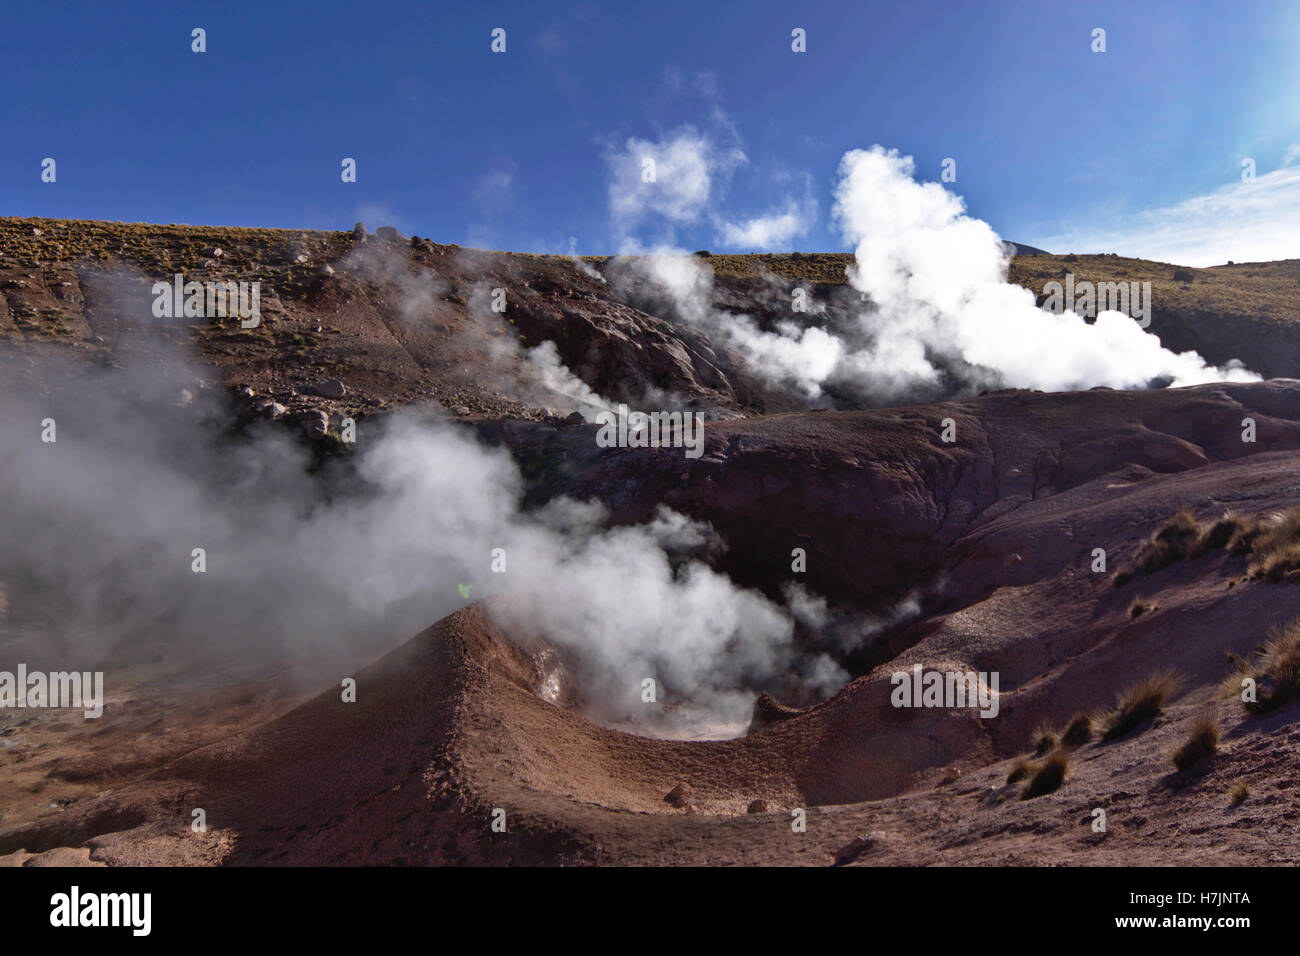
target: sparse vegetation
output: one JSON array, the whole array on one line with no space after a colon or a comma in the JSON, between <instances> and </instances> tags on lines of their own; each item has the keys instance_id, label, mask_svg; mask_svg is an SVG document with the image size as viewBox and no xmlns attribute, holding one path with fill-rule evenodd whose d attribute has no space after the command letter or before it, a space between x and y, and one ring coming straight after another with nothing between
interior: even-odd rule
<instances>
[{"instance_id":1,"label":"sparse vegetation","mask_svg":"<svg viewBox=\"0 0 1300 956\"><path fill-rule=\"evenodd\" d=\"M1057 732L1045 725L1039 725L1033 733L1035 752L1037 756L1041 756L1056 748L1059 742Z\"/></svg>"},{"instance_id":2,"label":"sparse vegetation","mask_svg":"<svg viewBox=\"0 0 1300 956\"><path fill-rule=\"evenodd\" d=\"M1242 700L1248 712L1258 715L1270 712L1300 695L1300 617L1270 631L1268 639L1260 647L1253 661L1245 661L1237 658L1237 670L1224 681L1224 688L1235 696L1243 692L1242 682L1246 677L1254 681L1255 700Z\"/></svg>"},{"instance_id":3,"label":"sparse vegetation","mask_svg":"<svg viewBox=\"0 0 1300 956\"><path fill-rule=\"evenodd\" d=\"M1064 747L1071 749L1079 747L1091 741L1093 734L1093 717L1089 714L1079 714L1073 718L1061 737L1061 742Z\"/></svg>"},{"instance_id":4,"label":"sparse vegetation","mask_svg":"<svg viewBox=\"0 0 1300 956\"><path fill-rule=\"evenodd\" d=\"M1006 781L1008 785L1033 776L1037 772L1039 765L1034 761L1026 759L1022 759L1015 764L1009 774Z\"/></svg>"},{"instance_id":5,"label":"sparse vegetation","mask_svg":"<svg viewBox=\"0 0 1300 956\"><path fill-rule=\"evenodd\" d=\"M1230 797L1232 805L1239 805L1246 800L1250 792L1249 786L1243 781L1237 781L1230 790Z\"/></svg>"},{"instance_id":6,"label":"sparse vegetation","mask_svg":"<svg viewBox=\"0 0 1300 956\"><path fill-rule=\"evenodd\" d=\"M1183 511L1174 516L1149 540L1142 545L1131 567L1122 568L1116 577L1116 587L1122 586L1135 576L1153 574L1176 562L1187 559L1201 536L1201 529L1194 516L1189 511Z\"/></svg>"},{"instance_id":7,"label":"sparse vegetation","mask_svg":"<svg viewBox=\"0 0 1300 956\"><path fill-rule=\"evenodd\" d=\"M1138 576L1153 574L1177 562L1197 558L1213 550L1226 549L1230 554L1253 557L1248 569L1248 577L1278 582L1300 568L1300 507L1251 518L1229 511L1210 523L1198 522L1189 511L1179 512L1140 548L1132 564L1121 567L1114 577L1115 588L1121 588ZM1134 603L1129 612L1135 617L1142 612Z\"/></svg>"},{"instance_id":8,"label":"sparse vegetation","mask_svg":"<svg viewBox=\"0 0 1300 956\"><path fill-rule=\"evenodd\" d=\"M1068 769L1068 758L1063 752L1056 752L1045 759L1037 768L1022 794L1020 799L1031 799L1057 790L1064 780Z\"/></svg>"},{"instance_id":9,"label":"sparse vegetation","mask_svg":"<svg viewBox=\"0 0 1300 956\"><path fill-rule=\"evenodd\" d=\"M1120 693L1116 706L1105 716L1102 740L1109 741L1122 737L1160 713L1166 700L1175 692L1178 682L1174 676L1166 671L1150 675Z\"/></svg>"},{"instance_id":10,"label":"sparse vegetation","mask_svg":"<svg viewBox=\"0 0 1300 956\"><path fill-rule=\"evenodd\" d=\"M1197 718L1186 740L1173 754L1173 761L1178 770L1186 770L1204 758L1213 755L1217 750L1219 735L1218 726L1212 715L1206 714Z\"/></svg>"},{"instance_id":11,"label":"sparse vegetation","mask_svg":"<svg viewBox=\"0 0 1300 956\"><path fill-rule=\"evenodd\" d=\"M1145 599L1141 598L1136 598L1132 603L1130 607L1129 614L1130 618L1136 619L1148 610L1154 610L1153 606L1146 603Z\"/></svg>"},{"instance_id":12,"label":"sparse vegetation","mask_svg":"<svg viewBox=\"0 0 1300 956\"><path fill-rule=\"evenodd\" d=\"M1261 522L1252 540L1251 552L1253 559L1247 571L1250 576L1278 582L1289 573L1300 568L1300 509L1291 509L1285 512L1269 516Z\"/></svg>"}]
</instances>

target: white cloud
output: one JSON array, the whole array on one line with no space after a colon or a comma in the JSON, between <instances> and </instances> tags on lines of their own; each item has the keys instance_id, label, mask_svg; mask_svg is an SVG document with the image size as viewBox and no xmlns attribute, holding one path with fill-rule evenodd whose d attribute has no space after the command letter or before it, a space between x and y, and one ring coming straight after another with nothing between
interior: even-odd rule
<instances>
[{"instance_id":1,"label":"white cloud","mask_svg":"<svg viewBox=\"0 0 1300 956\"><path fill-rule=\"evenodd\" d=\"M608 152L605 157L609 175L608 193L611 214L621 228L630 228L649 214L661 216L677 226L696 222L715 195L718 183L725 184L737 167L748 160L738 147L720 147L707 135L690 126L684 126L658 141L630 137L621 149ZM653 160L654 180L649 182L642 180L647 160Z\"/></svg>"},{"instance_id":2,"label":"white cloud","mask_svg":"<svg viewBox=\"0 0 1300 956\"><path fill-rule=\"evenodd\" d=\"M1134 257L1193 266L1209 266L1230 261L1265 261L1300 257L1300 166L1289 165L1300 156L1300 143L1289 148L1282 167L1257 177L1253 183L1233 182L1207 194L1190 198L1174 205L1142 211L1124 228L1105 230L1080 230L1044 240L1043 246L1057 252L1112 252Z\"/></svg>"},{"instance_id":3,"label":"white cloud","mask_svg":"<svg viewBox=\"0 0 1300 956\"><path fill-rule=\"evenodd\" d=\"M514 183L514 176L512 171L502 168L496 168L483 173L475 182L473 192L475 199L484 205L495 206L508 199Z\"/></svg>"},{"instance_id":4,"label":"white cloud","mask_svg":"<svg viewBox=\"0 0 1300 956\"><path fill-rule=\"evenodd\" d=\"M718 221L719 238L723 245L748 250L770 250L787 246L795 238L806 234L817 220L817 202L809 196L801 203L793 199L789 200L784 211L737 222Z\"/></svg>"}]
</instances>

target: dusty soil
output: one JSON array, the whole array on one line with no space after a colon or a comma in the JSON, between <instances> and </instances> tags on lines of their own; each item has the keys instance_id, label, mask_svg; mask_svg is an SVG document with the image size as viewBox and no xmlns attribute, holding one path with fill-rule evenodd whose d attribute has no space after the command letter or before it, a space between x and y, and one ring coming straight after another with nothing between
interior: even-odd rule
<instances>
[{"instance_id":1,"label":"dusty soil","mask_svg":"<svg viewBox=\"0 0 1300 956\"><path fill-rule=\"evenodd\" d=\"M11 865L487 864L894 865L1296 864L1296 834L1300 701L1259 718L1219 693L1233 654L1248 657L1273 626L1300 616L1300 587L1250 577L1247 558L1218 548L1116 588L1113 573L1180 509L1209 521L1228 509L1253 516L1296 506L1300 457L1300 380L1147 392L1002 393L907 408L811 411L761 389L732 357L629 302L611 300L607 287L566 259L492 254L416 241L373 263L352 235L0 220L0 394L61 388L64 374L106 374L140 360L176 367L177 387L229 391L232 423L275 401L294 413L368 416L414 403L436 404L517 455L534 504L563 493L605 501L617 522L643 521L660 502L710 523L730 546L717 565L740 583L775 594L791 579L790 549L805 547L809 566L799 581L832 601L842 628L863 628L861 649L845 661L856 677L829 700L803 708L766 700L749 735L726 741L666 741L603 727L542 697L536 643L503 628L491 602L471 604L373 661L321 659L308 668L245 661L237 667L155 653L116 660L103 719L60 711L0 712L0 863ZM564 421L521 370L518 350L546 339L597 388L668 386L713 415L703 457L684 467L680 452L595 448L592 426ZM173 269L200 274L217 246L224 261L273 278L265 328L250 336L219 322L164 329L136 320L142 276ZM1108 708L1123 689L1159 666L1178 671L1182 684L1160 713L1121 738L1073 748L1061 788L1029 800L1007 774L1032 751L1035 728ZM913 667L999 673L999 713L891 706L891 674ZM1176 770L1170 755L1207 712L1219 723L1219 751L1187 771ZM520 292L516 312L494 325L468 308L476 286L501 282ZM721 295L746 296L754 264L718 262ZM425 291L426 323L404 322L392 296L414 283ZM759 257L764 271L834 270L824 258ZM1287 263L1235 268L1225 281L1276 283ZM1277 374L1295 375L1290 324L1278 313ZM1181 334L1214 347L1196 324L1256 322L1241 310L1187 323ZM348 384L341 398L313 395L311 384L337 376ZM864 626L912 597L917 609L875 629ZM1220 281L1197 272L1191 288L1214 286L1198 308L1213 310ZM1257 442L1240 440L1244 417L1257 421ZM340 694L341 677L356 677L356 702ZM954 419L958 441L941 440L942 419ZM1093 571L1094 548L1106 550L1107 571Z\"/></svg>"}]
</instances>

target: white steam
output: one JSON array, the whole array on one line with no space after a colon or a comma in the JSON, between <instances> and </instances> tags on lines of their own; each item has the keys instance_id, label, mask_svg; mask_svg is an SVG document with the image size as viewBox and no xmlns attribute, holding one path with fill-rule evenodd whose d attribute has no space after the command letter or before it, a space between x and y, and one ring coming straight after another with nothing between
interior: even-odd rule
<instances>
[{"instance_id":1,"label":"white steam","mask_svg":"<svg viewBox=\"0 0 1300 956\"><path fill-rule=\"evenodd\" d=\"M713 571L703 560L717 544L708 528L666 510L645 526L606 528L601 506L562 499L535 513L522 509L523 480L507 452L481 446L467 429L436 421L358 421L355 472L336 466L313 478L306 452L282 425L259 425L250 439L226 440L211 423L226 417L204 397L184 408L175 407L176 385L149 369L127 367L92 385L73 377L51 400L8 406L0 418L0 521L0 583L11 602L11 622L67 669L85 669L89 658L130 661L135 650L215 657L226 663L266 658L313 659L343 650L362 660L405 639L464 604L459 585L470 588L470 601L496 594L495 605L508 627L536 634L567 650L583 696L596 719L629 720L645 732L680 733L705 727L737 730L746 724L755 694L805 672L827 693L846 679L839 667L795 648L793 619L785 609ZM42 443L40 422L57 419L57 442ZM642 701L643 680L656 680L657 704ZM193 571L194 548L206 551L206 571ZM491 570L497 548L504 549L505 573Z\"/></svg>"},{"instance_id":2,"label":"white steam","mask_svg":"<svg viewBox=\"0 0 1300 956\"><path fill-rule=\"evenodd\" d=\"M987 223L965 216L963 202L938 184L914 182L912 159L879 147L849 152L841 161L835 211L847 239L855 245L856 266L849 280L877 306L862 319L876 339L876 346L850 359L861 372L891 366L902 380L932 381L940 374L936 359L955 358L994 371L1005 385L1055 391L1099 386L1143 387L1157 381L1184 386L1213 381L1252 381L1259 377L1244 370L1210 367L1196 352L1172 353L1126 314L1102 311L1092 325L1070 310L1057 315L1037 308L1032 292L1006 281L1008 259L1001 241Z\"/></svg>"},{"instance_id":3,"label":"white steam","mask_svg":"<svg viewBox=\"0 0 1300 956\"><path fill-rule=\"evenodd\" d=\"M878 146L843 156L834 212L856 255L849 279L860 300L848 309L848 319L833 323L826 308L811 307L797 314L789 301L772 303L765 325L749 315L715 306L713 274L704 261L671 247L613 262L615 273L646 281L665 295L680 318L743 358L767 382L789 388L813 402L828 392L845 392L872 403L937 398L999 386L1058 391L1104 386L1127 388L1258 380L1259 376L1230 362L1226 369L1208 364L1194 351L1174 353L1123 312L1102 311L1092 323L1070 310L1056 314L1037 307L1033 293L1007 281L1007 249L988 223L965 216L963 201L936 183L916 183L912 160Z\"/></svg>"}]
</instances>

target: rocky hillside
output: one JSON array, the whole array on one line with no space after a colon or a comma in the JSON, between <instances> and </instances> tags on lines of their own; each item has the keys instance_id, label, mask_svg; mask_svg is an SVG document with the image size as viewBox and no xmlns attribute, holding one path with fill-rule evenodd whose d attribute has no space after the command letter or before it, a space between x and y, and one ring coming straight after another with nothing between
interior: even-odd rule
<instances>
[{"instance_id":1,"label":"rocky hillside","mask_svg":"<svg viewBox=\"0 0 1300 956\"><path fill-rule=\"evenodd\" d=\"M100 369L134 362L167 364L195 354L201 361L181 388L236 387L261 414L361 416L412 402L434 401L468 419L538 419L572 412L576 402L527 352L551 341L556 359L595 393L613 402L667 393L715 418L808 408L807 398L757 379L745 361L690 324L674 320L660 295L604 257L580 259L479 251L401 235L129 224L0 218L0 390L48 388L48 356L58 355L79 368ZM1268 376L1300 375L1300 260L1193 269L1107 256L1016 256L1010 278L1042 297L1044 284L1072 271L1080 281L1151 281L1154 331L1174 350L1194 349L1216 364L1236 357ZM696 257L712 270L714 305L753 317L761 328L790 319L790 290L799 284L826 305L825 322L848 321L861 302L843 283L851 257L840 253ZM261 322L249 330L234 319L153 319L151 286L179 273L188 281L261 281ZM839 408L864 407L862 398L845 393L821 400ZM503 289L505 311L491 310L494 289ZM346 388L340 396L317 386L337 381Z\"/></svg>"},{"instance_id":2,"label":"rocky hillside","mask_svg":"<svg viewBox=\"0 0 1300 956\"><path fill-rule=\"evenodd\" d=\"M602 504L603 531L651 523L664 506L711 529L708 568L776 603L805 601L791 641L842 668L836 691L818 695L793 671L752 687L756 714L748 733L730 740L657 739L593 717L579 647L540 639L509 587L483 602L463 591L456 610L398 646L343 663L314 652L287 666L231 655L237 634L194 650L169 623L114 662L106 716L88 724L51 710L0 723L0 862L11 864L706 864L1153 863L1293 864L1300 682L1300 524L1295 473L1300 451L1300 261L1192 270L1107 256L1018 255L1010 276L1035 292L1069 272L1084 280L1151 281L1161 340L1218 361L1240 357L1272 380L1163 390L1050 393L1010 389L874 408L852 393L808 397L763 378L622 261L482 252L384 232L302 232L0 219L0 409L94 401L88 382L129 392L147 381L165 393L144 419L150 428L217 445L252 430L291 439L354 478L340 425L418 405L510 456L529 517L572 499ZM712 271L712 305L764 327L788 321L791 289L809 287L833 325L861 308L842 255L698 256ZM698 459L669 448L603 448L581 410L591 393L612 401L667 394L711 419ZM196 281L261 281L261 319L156 317L152 285L178 274ZM924 670L998 675L996 715L953 706L897 707L894 674ZM30 610L25 544L0 553L0 629ZM353 538L294 560L325 567L330 585L356 572L361 537L398 536L360 521ZM111 593L122 557L76 538ZM30 494L26 448L0 462L0 478ZM67 503L82 522L125 505L111 496ZM351 487L346 480L288 510L297 518ZM277 601L302 582L277 566ZM356 678L356 702L340 698L339 673ZM205 807L209 830L190 831L190 807ZM1257 684L1263 703L1239 699L1243 676ZM582 522L560 509L563 542ZM633 622L602 620L611 640ZM450 487L419 485L421 501Z\"/></svg>"}]
</instances>

